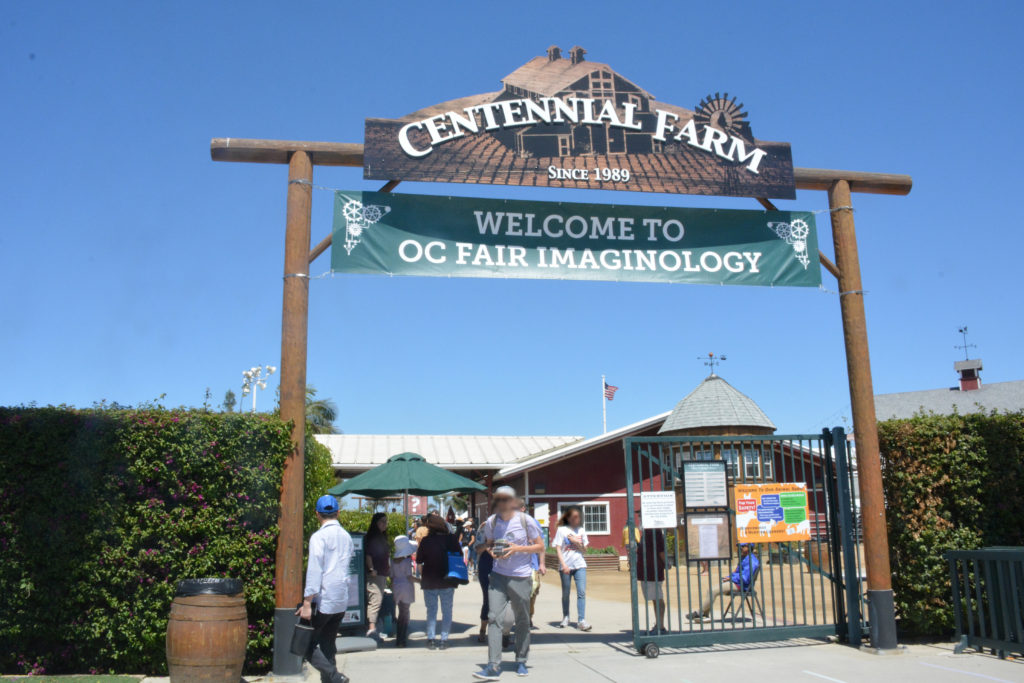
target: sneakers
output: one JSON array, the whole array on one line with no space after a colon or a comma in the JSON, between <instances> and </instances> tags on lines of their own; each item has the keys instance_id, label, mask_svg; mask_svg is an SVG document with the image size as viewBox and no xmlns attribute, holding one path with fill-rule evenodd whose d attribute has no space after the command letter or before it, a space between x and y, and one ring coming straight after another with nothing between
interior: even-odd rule
<instances>
[{"instance_id":1,"label":"sneakers","mask_svg":"<svg viewBox=\"0 0 1024 683\"><path fill-rule=\"evenodd\" d=\"M589 623L581 619L578 624L578 629L585 632L589 631L593 628Z\"/></svg>"},{"instance_id":2,"label":"sneakers","mask_svg":"<svg viewBox=\"0 0 1024 683\"><path fill-rule=\"evenodd\" d=\"M437 641L434 639L428 639L427 642L427 646L426 644L428 650L436 650L438 646Z\"/></svg>"},{"instance_id":3,"label":"sneakers","mask_svg":"<svg viewBox=\"0 0 1024 683\"><path fill-rule=\"evenodd\" d=\"M442 650L447 650L449 645L447 639L442 639L438 645L437 644L437 649Z\"/></svg>"},{"instance_id":4,"label":"sneakers","mask_svg":"<svg viewBox=\"0 0 1024 683\"><path fill-rule=\"evenodd\" d=\"M558 628L565 628L569 626L569 617L565 616L558 625Z\"/></svg>"},{"instance_id":5,"label":"sneakers","mask_svg":"<svg viewBox=\"0 0 1024 683\"><path fill-rule=\"evenodd\" d=\"M331 676L331 683L349 683L349 678L340 672L337 672Z\"/></svg>"},{"instance_id":6,"label":"sneakers","mask_svg":"<svg viewBox=\"0 0 1024 683\"><path fill-rule=\"evenodd\" d=\"M687 615L687 619L692 622L693 621L699 621L703 619L703 614L697 611L694 611Z\"/></svg>"},{"instance_id":7,"label":"sneakers","mask_svg":"<svg viewBox=\"0 0 1024 683\"><path fill-rule=\"evenodd\" d=\"M490 666L486 666L481 670L473 673L473 677L479 680L490 681L497 681L500 677L500 672L496 667Z\"/></svg>"},{"instance_id":8,"label":"sneakers","mask_svg":"<svg viewBox=\"0 0 1024 683\"><path fill-rule=\"evenodd\" d=\"M516 672L517 676L521 677L525 677L529 675L529 673L526 664L523 662L519 662L517 665Z\"/></svg>"}]
</instances>

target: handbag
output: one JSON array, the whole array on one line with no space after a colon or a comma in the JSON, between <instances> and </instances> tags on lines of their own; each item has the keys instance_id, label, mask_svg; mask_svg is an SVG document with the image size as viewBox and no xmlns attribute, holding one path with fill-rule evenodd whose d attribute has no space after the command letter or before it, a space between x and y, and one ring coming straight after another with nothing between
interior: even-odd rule
<instances>
[{"instance_id":1,"label":"handbag","mask_svg":"<svg viewBox=\"0 0 1024 683\"><path fill-rule=\"evenodd\" d=\"M306 657L313 642L317 629L312 626L312 622L300 619L296 623L293 632L290 644L289 651L294 655L304 658ZM317 610L317 606L314 602L313 609L314 616ZM297 608L302 606L300 602Z\"/></svg>"},{"instance_id":2,"label":"handbag","mask_svg":"<svg viewBox=\"0 0 1024 683\"><path fill-rule=\"evenodd\" d=\"M301 620L295 625L290 645L290 650L291 654L304 658L306 657L313 642L317 630L308 622L304 622Z\"/></svg>"},{"instance_id":3,"label":"handbag","mask_svg":"<svg viewBox=\"0 0 1024 683\"><path fill-rule=\"evenodd\" d=\"M460 552L448 552L448 572L445 578L460 585L464 585L469 584L468 569L462 553Z\"/></svg>"}]
</instances>

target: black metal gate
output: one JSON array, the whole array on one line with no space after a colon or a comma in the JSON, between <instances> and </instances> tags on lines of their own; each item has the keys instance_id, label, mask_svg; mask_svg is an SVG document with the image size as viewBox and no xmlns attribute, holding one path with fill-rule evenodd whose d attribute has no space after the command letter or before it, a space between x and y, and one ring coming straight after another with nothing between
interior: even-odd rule
<instances>
[{"instance_id":1,"label":"black metal gate","mask_svg":"<svg viewBox=\"0 0 1024 683\"><path fill-rule=\"evenodd\" d=\"M634 646L649 657L657 657L662 647L682 647L832 636L858 645L866 632L855 474L844 430L837 428L817 435L632 437L624 440L627 492L629 553Z\"/></svg>"}]
</instances>

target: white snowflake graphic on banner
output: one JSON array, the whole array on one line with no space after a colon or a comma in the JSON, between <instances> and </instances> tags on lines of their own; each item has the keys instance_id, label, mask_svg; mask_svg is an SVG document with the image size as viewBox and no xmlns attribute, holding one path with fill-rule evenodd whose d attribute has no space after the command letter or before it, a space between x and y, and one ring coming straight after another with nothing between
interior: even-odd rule
<instances>
[{"instance_id":1,"label":"white snowflake graphic on banner","mask_svg":"<svg viewBox=\"0 0 1024 683\"><path fill-rule=\"evenodd\" d=\"M778 237L793 247L796 260L801 263L806 271L810 262L807 250L807 240L810 229L808 223L802 219L794 219L789 222L768 222L767 227L775 232Z\"/></svg>"},{"instance_id":2,"label":"white snowflake graphic on banner","mask_svg":"<svg viewBox=\"0 0 1024 683\"><path fill-rule=\"evenodd\" d=\"M364 231L382 219L384 215L390 212L390 207L382 205L364 205L361 201L349 199L341 209L346 221L346 227L344 247L347 253L351 254L353 250L361 241L361 237Z\"/></svg>"}]
</instances>

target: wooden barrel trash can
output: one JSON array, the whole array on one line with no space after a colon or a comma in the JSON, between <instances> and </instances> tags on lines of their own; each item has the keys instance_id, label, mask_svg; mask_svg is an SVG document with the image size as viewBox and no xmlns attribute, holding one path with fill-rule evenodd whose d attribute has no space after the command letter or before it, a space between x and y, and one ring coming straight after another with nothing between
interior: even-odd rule
<instances>
[{"instance_id":1,"label":"wooden barrel trash can","mask_svg":"<svg viewBox=\"0 0 1024 683\"><path fill-rule=\"evenodd\" d=\"M238 683L241 677L245 660L248 625L242 582L238 579L208 578L204 579L190 579L179 582L171 608L166 640L166 651L170 680L174 683L212 682Z\"/></svg>"}]
</instances>

